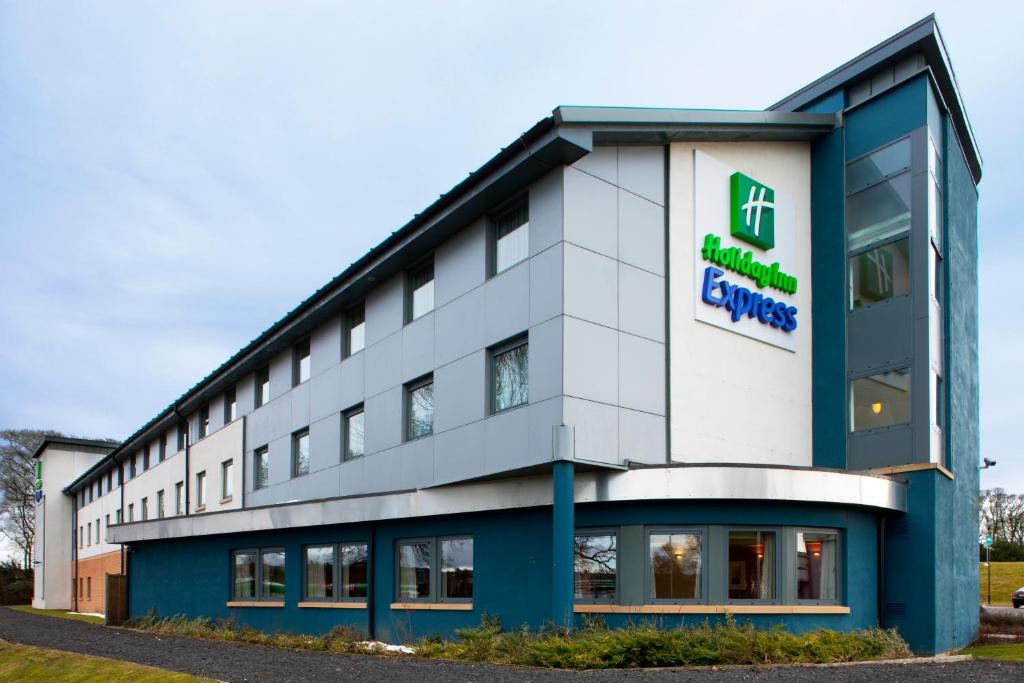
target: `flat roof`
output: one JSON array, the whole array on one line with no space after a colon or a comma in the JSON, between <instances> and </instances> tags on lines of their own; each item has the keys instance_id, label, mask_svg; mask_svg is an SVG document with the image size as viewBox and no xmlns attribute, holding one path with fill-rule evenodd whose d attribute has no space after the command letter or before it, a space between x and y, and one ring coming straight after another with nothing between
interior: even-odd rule
<instances>
[{"instance_id":1,"label":"flat roof","mask_svg":"<svg viewBox=\"0 0 1024 683\"><path fill-rule=\"evenodd\" d=\"M89 439L56 435L48 435L32 453L32 458L38 458L48 445L54 444L83 447L114 449L122 443L116 440L94 439Z\"/></svg>"}]
</instances>

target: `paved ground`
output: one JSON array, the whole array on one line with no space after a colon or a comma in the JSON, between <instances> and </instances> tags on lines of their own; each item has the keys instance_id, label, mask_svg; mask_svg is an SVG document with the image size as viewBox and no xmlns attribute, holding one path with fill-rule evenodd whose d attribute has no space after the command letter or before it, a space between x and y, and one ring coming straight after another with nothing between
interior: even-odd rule
<instances>
[{"instance_id":1,"label":"paved ground","mask_svg":"<svg viewBox=\"0 0 1024 683\"><path fill-rule=\"evenodd\" d=\"M174 637L167 637L0 608L0 640L109 657L237 683L253 681L280 683L323 680L388 681L392 683L436 681L503 683L510 681L573 681L585 683L687 681L725 683L753 681L819 682L826 677L830 683L855 683L874 681L956 681L1005 683L1010 680L1024 680L1024 666L991 662L971 662L942 664L864 665L839 667L731 668L720 670L668 669L601 672L572 672L450 663L403 657L328 654Z\"/></svg>"}]
</instances>

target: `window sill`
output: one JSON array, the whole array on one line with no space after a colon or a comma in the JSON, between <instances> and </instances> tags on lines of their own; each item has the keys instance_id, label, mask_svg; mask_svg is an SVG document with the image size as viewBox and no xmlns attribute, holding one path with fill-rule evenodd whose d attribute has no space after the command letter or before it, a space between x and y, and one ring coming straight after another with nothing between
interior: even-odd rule
<instances>
[{"instance_id":1,"label":"window sill","mask_svg":"<svg viewBox=\"0 0 1024 683\"><path fill-rule=\"evenodd\" d=\"M839 615L850 614L851 607L839 605L760 605L744 604L722 605L670 604L626 605L587 604L575 604L574 613L642 614L807 614L834 614Z\"/></svg>"},{"instance_id":2,"label":"window sill","mask_svg":"<svg viewBox=\"0 0 1024 683\"><path fill-rule=\"evenodd\" d=\"M203 505L202 506L198 506L195 508L195 512L198 513L205 512L207 506Z\"/></svg>"},{"instance_id":3,"label":"window sill","mask_svg":"<svg viewBox=\"0 0 1024 683\"><path fill-rule=\"evenodd\" d=\"M317 601L305 601L297 603L299 608L314 608L337 609L367 609L367 602L355 602L357 601L345 602Z\"/></svg>"},{"instance_id":4,"label":"window sill","mask_svg":"<svg viewBox=\"0 0 1024 683\"><path fill-rule=\"evenodd\" d=\"M220 504L225 505L223 504L228 504L232 502L233 498L232 496L227 496L229 497L223 498L220 500Z\"/></svg>"},{"instance_id":5,"label":"window sill","mask_svg":"<svg viewBox=\"0 0 1024 683\"><path fill-rule=\"evenodd\" d=\"M396 602L390 604L390 609L395 610L422 610L445 611L472 611L473 607L473 603L437 603L415 602Z\"/></svg>"},{"instance_id":6,"label":"window sill","mask_svg":"<svg viewBox=\"0 0 1024 683\"><path fill-rule=\"evenodd\" d=\"M285 606L284 601L228 601L225 606L232 607L260 607L281 608Z\"/></svg>"},{"instance_id":7,"label":"window sill","mask_svg":"<svg viewBox=\"0 0 1024 683\"><path fill-rule=\"evenodd\" d=\"M945 476L950 480L954 480L954 474L942 465L938 463L918 463L898 466L875 468L865 471L871 474L882 475L891 475L902 474L910 472L920 471L935 470Z\"/></svg>"}]
</instances>

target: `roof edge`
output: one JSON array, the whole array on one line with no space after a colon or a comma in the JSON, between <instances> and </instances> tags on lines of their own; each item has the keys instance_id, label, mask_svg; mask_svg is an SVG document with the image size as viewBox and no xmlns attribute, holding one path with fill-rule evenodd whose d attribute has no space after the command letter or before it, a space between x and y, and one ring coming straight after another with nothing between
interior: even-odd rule
<instances>
[{"instance_id":1,"label":"roof edge","mask_svg":"<svg viewBox=\"0 0 1024 683\"><path fill-rule=\"evenodd\" d=\"M38 458L49 444L55 444L100 448L108 448L112 450L119 446L122 442L116 440L98 439L89 439L73 437L53 436L46 436L36 449L33 452L31 457Z\"/></svg>"}]
</instances>

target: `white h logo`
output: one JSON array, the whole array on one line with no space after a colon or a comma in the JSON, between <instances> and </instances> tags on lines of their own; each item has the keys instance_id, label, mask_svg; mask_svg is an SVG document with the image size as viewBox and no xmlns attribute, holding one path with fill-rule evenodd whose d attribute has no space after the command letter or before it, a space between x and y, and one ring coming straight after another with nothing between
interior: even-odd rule
<instances>
[{"instance_id":1,"label":"white h logo","mask_svg":"<svg viewBox=\"0 0 1024 683\"><path fill-rule=\"evenodd\" d=\"M752 185L749 191L748 201L741 206L741 210L746 211L746 224L749 228L751 225L752 212L754 212L753 235L759 236L759 230L761 215L763 209L774 209L774 203L764 199L766 190L763 186L759 188L759 192L755 200L755 195L758 191L758 188Z\"/></svg>"}]
</instances>

